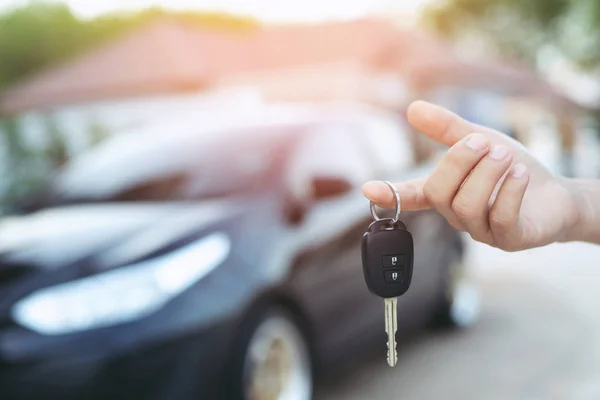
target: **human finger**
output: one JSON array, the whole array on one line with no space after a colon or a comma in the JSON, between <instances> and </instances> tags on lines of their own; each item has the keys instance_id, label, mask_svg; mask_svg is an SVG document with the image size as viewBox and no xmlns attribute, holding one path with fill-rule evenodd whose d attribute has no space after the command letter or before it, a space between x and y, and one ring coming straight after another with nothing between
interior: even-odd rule
<instances>
[{"instance_id":1,"label":"human finger","mask_svg":"<svg viewBox=\"0 0 600 400\"><path fill-rule=\"evenodd\" d=\"M525 193L529 183L530 174L528 169L524 163L518 163L513 165L502 184L489 214L489 221L491 233L496 239L500 238L507 243L511 242L516 243L514 239L520 237L519 233L520 227L519 219L520 211ZM510 251L510 248L505 249Z\"/></svg>"},{"instance_id":2,"label":"human finger","mask_svg":"<svg viewBox=\"0 0 600 400\"><path fill-rule=\"evenodd\" d=\"M437 142L448 146L452 146L469 134L477 130L475 125L465 120L456 114L442 107L423 101L415 101L408 106L407 113L408 120L413 127Z\"/></svg>"},{"instance_id":3,"label":"human finger","mask_svg":"<svg viewBox=\"0 0 600 400\"><path fill-rule=\"evenodd\" d=\"M502 177L504 176L511 163L512 157L508 147L503 145L493 145L487 156L483 157L473 169L460 188L452 201L451 208L453 213L474 239L483 242L490 242L492 238L488 219L490 198Z\"/></svg>"},{"instance_id":4,"label":"human finger","mask_svg":"<svg viewBox=\"0 0 600 400\"><path fill-rule=\"evenodd\" d=\"M475 133L468 136L450 148L442 158L429 178L426 182L423 189L425 197L432 206L446 218L451 225L460 230L464 230L457 218L452 209L452 203L454 198L465 180L480 160L488 153L490 145L489 141L480 133Z\"/></svg>"},{"instance_id":5,"label":"human finger","mask_svg":"<svg viewBox=\"0 0 600 400\"><path fill-rule=\"evenodd\" d=\"M422 210L431 208L423 193L423 187L426 179L425 177L404 182L394 183L399 192L401 201L401 209L404 211L409 211ZM396 202L394 194L390 188L383 181L371 181L364 184L362 188L362 192L368 199L381 207L388 208L395 208Z\"/></svg>"}]
</instances>

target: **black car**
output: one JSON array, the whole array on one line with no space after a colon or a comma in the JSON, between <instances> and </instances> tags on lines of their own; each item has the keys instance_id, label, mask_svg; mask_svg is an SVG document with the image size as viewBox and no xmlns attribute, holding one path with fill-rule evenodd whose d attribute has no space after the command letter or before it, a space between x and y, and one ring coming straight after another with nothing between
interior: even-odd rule
<instances>
[{"instance_id":1,"label":"black car","mask_svg":"<svg viewBox=\"0 0 600 400\"><path fill-rule=\"evenodd\" d=\"M404 126L392 116L361 107L267 106L247 113L223 112L224 118L206 113L127 133L118 134L71 161L37 200L37 209L4 218L0 225L0 399L214 399L310 399L315 373L347 360L348 351L377 343L385 363L385 341L382 300L369 293L362 278L360 240L371 220L368 203L360 193L360 184L372 178L402 179L413 173L410 140ZM461 322L453 292L461 272L462 243L459 235L434 213L402 214L415 240L415 260L412 287L399 301L399 335L432 321Z\"/></svg>"}]
</instances>

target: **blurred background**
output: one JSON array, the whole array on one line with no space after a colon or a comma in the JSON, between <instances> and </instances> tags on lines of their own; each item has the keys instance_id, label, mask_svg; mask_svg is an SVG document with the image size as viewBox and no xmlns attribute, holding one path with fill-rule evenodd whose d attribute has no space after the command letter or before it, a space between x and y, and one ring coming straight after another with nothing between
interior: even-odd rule
<instances>
[{"instance_id":1,"label":"blurred background","mask_svg":"<svg viewBox=\"0 0 600 400\"><path fill-rule=\"evenodd\" d=\"M360 184L371 179L400 180L426 174L444 150L408 127L404 113L412 100L423 99L445 106L469 120L494 128L520 141L553 172L571 177L600 177L600 2L593 0L358 0L342 2L252 0L84 0L36 1L0 0L0 398L5 399L312 399L600 399L599 247L575 242L509 254L476 243L452 230L439 216L429 212L402 214L415 239L415 270L410 292L399 300L399 365L393 370L386 365L382 301L369 294L362 278L360 241L370 222L369 203L360 195Z\"/></svg>"}]
</instances>

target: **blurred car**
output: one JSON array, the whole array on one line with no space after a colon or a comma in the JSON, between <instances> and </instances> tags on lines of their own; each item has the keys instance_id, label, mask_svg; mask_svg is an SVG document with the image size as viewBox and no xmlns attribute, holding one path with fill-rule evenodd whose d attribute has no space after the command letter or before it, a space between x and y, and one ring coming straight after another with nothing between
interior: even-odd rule
<instances>
[{"instance_id":1,"label":"blurred car","mask_svg":"<svg viewBox=\"0 0 600 400\"><path fill-rule=\"evenodd\" d=\"M414 173L411 144L406 127L394 116L361 106L268 106L247 112L228 110L173 119L159 125L116 135L70 162L35 203L35 210L6 218L0 223L0 391L2 399L54 398L67 399L143 398L148 399L311 399L314 377L376 342L384 363L385 341L382 300L369 293L363 280L360 251L361 238L371 220L369 205L360 192L360 184L369 179L402 179ZM399 335L433 320L461 323L454 290L463 250L460 236L435 213L405 213L402 218L415 236L415 262L412 287L399 301Z\"/></svg>"}]
</instances>

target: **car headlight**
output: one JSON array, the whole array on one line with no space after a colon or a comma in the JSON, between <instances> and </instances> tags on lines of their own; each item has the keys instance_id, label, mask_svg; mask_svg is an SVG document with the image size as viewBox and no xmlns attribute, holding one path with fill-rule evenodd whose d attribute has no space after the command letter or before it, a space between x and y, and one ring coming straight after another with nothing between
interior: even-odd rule
<instances>
[{"instance_id":1,"label":"car headlight","mask_svg":"<svg viewBox=\"0 0 600 400\"><path fill-rule=\"evenodd\" d=\"M169 301L205 276L223 262L230 252L231 245L229 237L223 233L214 233L163 256L70 282L39 290L16 303L12 310L13 318L21 325L42 334L51 335L63 334L103 327L136 320L157 311Z\"/></svg>"}]
</instances>

